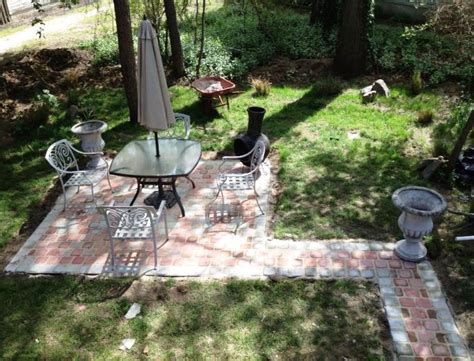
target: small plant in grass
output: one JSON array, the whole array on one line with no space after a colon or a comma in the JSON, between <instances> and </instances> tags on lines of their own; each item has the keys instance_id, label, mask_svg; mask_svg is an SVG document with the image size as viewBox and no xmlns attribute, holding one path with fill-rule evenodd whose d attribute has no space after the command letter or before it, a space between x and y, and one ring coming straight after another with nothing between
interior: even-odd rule
<instances>
[{"instance_id":1,"label":"small plant in grass","mask_svg":"<svg viewBox=\"0 0 474 361\"><path fill-rule=\"evenodd\" d=\"M79 111L78 115L80 119L80 121L87 121L92 120L95 116L95 114L94 109L90 108L84 108Z\"/></svg>"},{"instance_id":2,"label":"small plant in grass","mask_svg":"<svg viewBox=\"0 0 474 361\"><path fill-rule=\"evenodd\" d=\"M323 78L317 81L313 86L315 95L323 97L329 96L333 96L337 95L342 92L343 87L339 80L333 78L327 77L328 78Z\"/></svg>"},{"instance_id":3,"label":"small plant in grass","mask_svg":"<svg viewBox=\"0 0 474 361\"><path fill-rule=\"evenodd\" d=\"M78 90L74 89L68 89L66 93L66 106L70 107L71 106L73 105L78 106L79 104L79 94Z\"/></svg>"},{"instance_id":4,"label":"small plant in grass","mask_svg":"<svg viewBox=\"0 0 474 361\"><path fill-rule=\"evenodd\" d=\"M433 111L431 110L422 110L418 112L417 117L417 122L422 125L427 125L433 122Z\"/></svg>"},{"instance_id":5,"label":"small plant in grass","mask_svg":"<svg viewBox=\"0 0 474 361\"><path fill-rule=\"evenodd\" d=\"M263 77L254 77L256 78L251 77L249 80L250 84L251 84L255 91L253 95L256 96L265 96L269 95L271 88L271 82L267 79Z\"/></svg>"},{"instance_id":6,"label":"small plant in grass","mask_svg":"<svg viewBox=\"0 0 474 361\"><path fill-rule=\"evenodd\" d=\"M411 89L413 94L416 95L420 94L422 92L423 88L423 82L420 70L415 70L412 76Z\"/></svg>"}]
</instances>

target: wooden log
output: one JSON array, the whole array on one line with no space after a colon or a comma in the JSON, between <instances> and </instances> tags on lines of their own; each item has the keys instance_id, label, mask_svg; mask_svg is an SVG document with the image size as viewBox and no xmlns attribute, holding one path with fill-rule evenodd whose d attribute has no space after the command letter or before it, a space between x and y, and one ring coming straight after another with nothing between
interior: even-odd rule
<instances>
[{"instance_id":1,"label":"wooden log","mask_svg":"<svg viewBox=\"0 0 474 361\"><path fill-rule=\"evenodd\" d=\"M457 159L458 159L463 147L470 132L474 126L474 109L472 109L469 118L461 132L461 133L448 160L448 170L451 171L454 169Z\"/></svg>"}]
</instances>

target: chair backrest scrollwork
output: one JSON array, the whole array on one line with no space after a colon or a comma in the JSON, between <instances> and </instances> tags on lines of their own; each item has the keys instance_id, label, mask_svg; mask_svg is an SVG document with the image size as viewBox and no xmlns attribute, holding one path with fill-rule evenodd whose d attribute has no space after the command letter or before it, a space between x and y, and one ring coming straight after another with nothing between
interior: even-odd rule
<instances>
[{"instance_id":1,"label":"chair backrest scrollwork","mask_svg":"<svg viewBox=\"0 0 474 361\"><path fill-rule=\"evenodd\" d=\"M77 160L71 147L69 142L65 138L52 144L48 149L46 153L45 158L52 167L54 168L60 173L67 170L72 167L74 167L78 170Z\"/></svg>"},{"instance_id":2,"label":"chair backrest scrollwork","mask_svg":"<svg viewBox=\"0 0 474 361\"><path fill-rule=\"evenodd\" d=\"M137 238L147 238L154 237L154 225L153 210L149 207L138 207L134 206L126 207L104 207L97 207L98 211L104 215L109 233L112 238L122 239L126 238L130 239Z\"/></svg>"}]
</instances>

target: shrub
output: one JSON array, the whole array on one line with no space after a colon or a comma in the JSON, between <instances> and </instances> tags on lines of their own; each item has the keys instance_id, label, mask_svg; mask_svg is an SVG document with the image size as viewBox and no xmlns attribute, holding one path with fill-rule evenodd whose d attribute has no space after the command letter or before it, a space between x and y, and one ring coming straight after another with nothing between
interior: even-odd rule
<instances>
[{"instance_id":1,"label":"shrub","mask_svg":"<svg viewBox=\"0 0 474 361\"><path fill-rule=\"evenodd\" d=\"M430 86L434 86L449 79L457 80L462 82L472 91L474 79L474 65L470 58L474 50L474 43L462 37L447 35L441 35L431 31L424 26L405 28L383 25L377 25L371 40L371 47L373 54L373 65L382 71L399 72L411 74L417 69Z\"/></svg>"},{"instance_id":2,"label":"shrub","mask_svg":"<svg viewBox=\"0 0 474 361\"><path fill-rule=\"evenodd\" d=\"M200 74L219 76L225 76L233 78L242 76L247 70L235 59L233 59L231 52L223 46L221 42L217 39L211 38L206 38L204 46L204 54L201 63L200 70ZM183 51L185 59L185 65L187 74L192 77L196 77L196 68L200 49L198 45L194 45L190 37L186 35L183 39Z\"/></svg>"},{"instance_id":3,"label":"shrub","mask_svg":"<svg viewBox=\"0 0 474 361\"><path fill-rule=\"evenodd\" d=\"M45 107L51 110L51 109L55 109L59 107L59 102L56 96L46 89L43 89L42 92L37 95L35 99L36 101L40 106L41 107Z\"/></svg>"},{"instance_id":4,"label":"shrub","mask_svg":"<svg viewBox=\"0 0 474 361\"><path fill-rule=\"evenodd\" d=\"M322 78L315 82L313 86L314 91L313 92L315 96L325 97L337 95L341 93L343 87L340 81L333 78L328 77L326 78Z\"/></svg>"},{"instance_id":5,"label":"shrub","mask_svg":"<svg viewBox=\"0 0 474 361\"><path fill-rule=\"evenodd\" d=\"M68 89L66 93L66 106L68 107L72 105L79 105L79 100L80 96L79 95L79 91L75 89Z\"/></svg>"},{"instance_id":6,"label":"shrub","mask_svg":"<svg viewBox=\"0 0 474 361\"><path fill-rule=\"evenodd\" d=\"M119 63L118 44L117 38L114 34L109 34L104 36L96 38L95 39L86 41L80 44L80 48L88 49L92 54L92 61L93 65L97 66L114 65Z\"/></svg>"},{"instance_id":7,"label":"shrub","mask_svg":"<svg viewBox=\"0 0 474 361\"><path fill-rule=\"evenodd\" d=\"M450 118L447 121L437 124L433 130L434 148L434 155L438 156L439 155L447 156L451 151L460 133L468 119L471 109L471 103L470 99L462 99L452 106ZM471 131L471 142L474 135Z\"/></svg>"},{"instance_id":8,"label":"shrub","mask_svg":"<svg viewBox=\"0 0 474 361\"><path fill-rule=\"evenodd\" d=\"M422 110L418 112L417 117L417 122L422 125L426 125L431 123L433 120L433 111L431 110Z\"/></svg>"},{"instance_id":9,"label":"shrub","mask_svg":"<svg viewBox=\"0 0 474 361\"><path fill-rule=\"evenodd\" d=\"M419 70L415 70L412 77L411 88L413 94L416 95L420 94L422 92L423 88L423 81L421 76L421 72Z\"/></svg>"},{"instance_id":10,"label":"shrub","mask_svg":"<svg viewBox=\"0 0 474 361\"><path fill-rule=\"evenodd\" d=\"M250 78L249 81L253 88L255 89L254 96L265 96L269 95L271 87L271 83L269 80L262 77L259 77L255 78Z\"/></svg>"}]
</instances>

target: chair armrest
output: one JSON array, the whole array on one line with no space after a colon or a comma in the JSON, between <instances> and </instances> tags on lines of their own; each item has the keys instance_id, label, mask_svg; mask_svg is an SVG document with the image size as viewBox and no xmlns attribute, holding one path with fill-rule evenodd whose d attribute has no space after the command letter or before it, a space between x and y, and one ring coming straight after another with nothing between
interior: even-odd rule
<instances>
[{"instance_id":1,"label":"chair armrest","mask_svg":"<svg viewBox=\"0 0 474 361\"><path fill-rule=\"evenodd\" d=\"M86 175L87 171L83 170L67 171L69 170L58 170L59 173L66 174L75 174L84 173L82 174Z\"/></svg>"}]
</instances>

